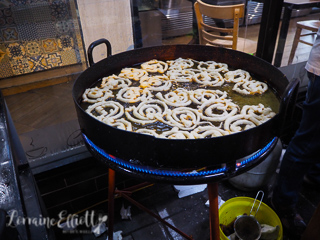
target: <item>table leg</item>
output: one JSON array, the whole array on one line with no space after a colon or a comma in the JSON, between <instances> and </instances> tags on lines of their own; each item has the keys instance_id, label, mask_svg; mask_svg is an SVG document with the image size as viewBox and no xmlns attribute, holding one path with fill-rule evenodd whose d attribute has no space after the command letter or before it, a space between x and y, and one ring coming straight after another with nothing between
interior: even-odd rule
<instances>
[{"instance_id":1,"label":"table leg","mask_svg":"<svg viewBox=\"0 0 320 240\"><path fill-rule=\"evenodd\" d=\"M108 240L113 240L114 222L114 202L115 184L115 171L109 168L108 183Z\"/></svg>"},{"instance_id":2,"label":"table leg","mask_svg":"<svg viewBox=\"0 0 320 240\"><path fill-rule=\"evenodd\" d=\"M290 22L292 11L292 6L286 6L284 9L284 13L281 26L278 43L277 49L274 62L274 66L279 67L281 66L281 64L283 53L285 46L287 36Z\"/></svg>"},{"instance_id":3,"label":"table leg","mask_svg":"<svg viewBox=\"0 0 320 240\"><path fill-rule=\"evenodd\" d=\"M215 183L209 183L207 184L208 188L209 205L209 209L210 233L210 240L218 240L220 239L219 220L218 201L218 183L214 182Z\"/></svg>"}]
</instances>

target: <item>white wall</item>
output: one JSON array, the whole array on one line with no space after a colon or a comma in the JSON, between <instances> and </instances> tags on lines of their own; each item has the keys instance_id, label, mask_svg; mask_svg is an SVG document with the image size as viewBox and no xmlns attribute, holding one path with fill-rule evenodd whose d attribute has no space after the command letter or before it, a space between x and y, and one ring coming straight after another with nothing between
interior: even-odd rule
<instances>
[{"instance_id":1,"label":"white wall","mask_svg":"<svg viewBox=\"0 0 320 240\"><path fill-rule=\"evenodd\" d=\"M129 49L133 49L133 41L132 22L131 15L130 0L77 0L77 2L84 41L85 50L87 51L88 47L92 42L101 38L105 38L110 41L112 48L112 54L114 54L125 51ZM94 63L106 57L106 49L104 45L96 48L93 53L94 59Z\"/></svg>"}]
</instances>

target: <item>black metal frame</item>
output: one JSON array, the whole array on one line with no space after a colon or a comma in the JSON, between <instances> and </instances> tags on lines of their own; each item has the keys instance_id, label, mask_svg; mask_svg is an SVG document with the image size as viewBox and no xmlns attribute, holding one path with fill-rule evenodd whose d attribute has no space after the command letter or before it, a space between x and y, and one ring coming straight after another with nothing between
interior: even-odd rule
<instances>
[{"instance_id":1,"label":"black metal frame","mask_svg":"<svg viewBox=\"0 0 320 240\"><path fill-rule=\"evenodd\" d=\"M20 224L15 227L16 231L12 233L12 227L11 227L5 228L3 233L8 235L0 236L0 240L5 236L11 239L31 240L42 239L54 239L54 235L52 230L46 228L46 226L37 226L33 224L28 224L27 220L25 224L21 224L21 219L25 218L38 219L46 217L46 211L39 192L34 178L30 168L23 149L7 106L1 91L0 92L0 139L3 139L0 142L0 163L6 163L10 169L9 179L6 180L12 191L12 201L8 205L2 206L3 210L8 214L8 211L16 210L17 212L14 217L14 222L16 218L20 218ZM9 237L8 234L8 228L9 228Z\"/></svg>"}]
</instances>

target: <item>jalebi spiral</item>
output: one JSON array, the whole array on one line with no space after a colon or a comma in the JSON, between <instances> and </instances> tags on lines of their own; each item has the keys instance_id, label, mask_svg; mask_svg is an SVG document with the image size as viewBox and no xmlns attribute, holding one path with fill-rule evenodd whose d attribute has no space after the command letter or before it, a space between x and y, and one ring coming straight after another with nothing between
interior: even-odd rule
<instances>
[{"instance_id":1,"label":"jalebi spiral","mask_svg":"<svg viewBox=\"0 0 320 240\"><path fill-rule=\"evenodd\" d=\"M111 90L102 88L104 89L102 89L97 87L92 88L86 89L82 96L83 100L83 102L92 103L94 103L104 101L108 99L109 98L114 97L113 93Z\"/></svg>"},{"instance_id":2,"label":"jalebi spiral","mask_svg":"<svg viewBox=\"0 0 320 240\"><path fill-rule=\"evenodd\" d=\"M273 112L271 108L267 107L267 108L262 104L258 104L260 105L247 105L243 106L241 110L241 114L246 115L248 116L248 120L249 119L257 125L259 125L265 122L275 116L275 112Z\"/></svg>"},{"instance_id":3,"label":"jalebi spiral","mask_svg":"<svg viewBox=\"0 0 320 240\"><path fill-rule=\"evenodd\" d=\"M195 76L195 72L194 70L184 69L186 70L180 69L174 69L172 70L167 71L167 75L169 76L170 80L171 80L182 83L184 82L188 83L193 81L194 74Z\"/></svg>"},{"instance_id":4,"label":"jalebi spiral","mask_svg":"<svg viewBox=\"0 0 320 240\"><path fill-rule=\"evenodd\" d=\"M158 121L158 120L163 118L163 116L167 114L169 110L168 109L167 105L161 101L157 100L151 100L147 101L144 101L140 103L136 108L136 106L132 106L128 108L125 109L125 114L128 119L132 122L144 125Z\"/></svg>"},{"instance_id":5,"label":"jalebi spiral","mask_svg":"<svg viewBox=\"0 0 320 240\"><path fill-rule=\"evenodd\" d=\"M199 126L191 132L197 140L199 138L215 137L227 135L230 133L227 131L225 131L218 127L214 126Z\"/></svg>"},{"instance_id":6,"label":"jalebi spiral","mask_svg":"<svg viewBox=\"0 0 320 240\"><path fill-rule=\"evenodd\" d=\"M220 73L216 72L200 72L202 73L198 73L193 76L193 80L202 86L208 86L215 87L222 86L224 83L224 79L221 75Z\"/></svg>"},{"instance_id":7,"label":"jalebi spiral","mask_svg":"<svg viewBox=\"0 0 320 240\"><path fill-rule=\"evenodd\" d=\"M178 58L178 59L171 61L167 61L170 66L169 65L169 70L173 70L173 69L177 70L181 70L189 68L192 68L194 66L194 62L190 59L188 59Z\"/></svg>"},{"instance_id":8,"label":"jalebi spiral","mask_svg":"<svg viewBox=\"0 0 320 240\"><path fill-rule=\"evenodd\" d=\"M198 110L192 108L186 107L179 107L170 111L168 115L166 117L168 121L167 124L173 126L179 127L182 130L191 130L195 128L200 122L201 118L201 115Z\"/></svg>"},{"instance_id":9,"label":"jalebi spiral","mask_svg":"<svg viewBox=\"0 0 320 240\"><path fill-rule=\"evenodd\" d=\"M248 81L251 79L249 72L239 69L238 70L230 71L229 70L226 74L225 72L225 81L231 83L243 82Z\"/></svg>"},{"instance_id":10,"label":"jalebi spiral","mask_svg":"<svg viewBox=\"0 0 320 240\"><path fill-rule=\"evenodd\" d=\"M167 93L168 94L163 95L160 92L156 94L156 97L167 104L168 105L176 107L182 106L186 106L190 105L192 101L189 99L189 95L187 90L180 88L179 88L175 90L175 91Z\"/></svg>"},{"instance_id":11,"label":"jalebi spiral","mask_svg":"<svg viewBox=\"0 0 320 240\"><path fill-rule=\"evenodd\" d=\"M116 119L122 117L124 113L124 107L118 102L113 101L109 101L107 102L98 102L92 105L90 105L86 111L89 114L94 117L95 117L101 121L106 118L111 118Z\"/></svg>"},{"instance_id":12,"label":"jalebi spiral","mask_svg":"<svg viewBox=\"0 0 320 240\"><path fill-rule=\"evenodd\" d=\"M120 77L116 75L110 75L112 76L102 78L101 87L102 88L106 88L111 90L115 90L128 87L131 86L132 83L128 78Z\"/></svg>"},{"instance_id":13,"label":"jalebi spiral","mask_svg":"<svg viewBox=\"0 0 320 240\"><path fill-rule=\"evenodd\" d=\"M229 132L234 133L249 129L255 127L256 125L254 122L250 121L250 120L247 115L246 115L238 114L240 115L235 115L230 117L225 120L224 125L224 129Z\"/></svg>"},{"instance_id":14,"label":"jalebi spiral","mask_svg":"<svg viewBox=\"0 0 320 240\"><path fill-rule=\"evenodd\" d=\"M151 60L142 64L141 63L141 68L147 71L147 72L156 73L156 72L163 73L168 70L168 64L166 62L155 60Z\"/></svg>"},{"instance_id":15,"label":"jalebi spiral","mask_svg":"<svg viewBox=\"0 0 320 240\"><path fill-rule=\"evenodd\" d=\"M268 89L268 87L266 83L261 82L254 80L249 80L251 81L240 82L236 83L233 88L233 90L239 93L246 95L261 94L267 91Z\"/></svg>"},{"instance_id":16,"label":"jalebi spiral","mask_svg":"<svg viewBox=\"0 0 320 240\"><path fill-rule=\"evenodd\" d=\"M123 118L119 119L110 118L109 116L109 118L105 118L101 121L107 124L108 125L115 127L119 129L130 131L132 131L132 126L131 122L128 121Z\"/></svg>"},{"instance_id":17,"label":"jalebi spiral","mask_svg":"<svg viewBox=\"0 0 320 240\"><path fill-rule=\"evenodd\" d=\"M154 59L141 64L141 68L124 68L118 75L114 74L101 79L101 85L86 89L82 96L83 102L89 105L85 112L110 126L120 129L148 135L159 138L178 139L192 139L218 137L250 129L269 120L276 115L270 107L266 107L262 104L254 105L246 105L241 108L229 97L231 89L241 95L262 95L267 91L268 87L266 83L254 80L247 71L239 69L230 71L227 64L213 61L197 61L190 59L179 58L174 60L162 61ZM232 85L225 91L218 88L226 85Z\"/></svg>"},{"instance_id":18,"label":"jalebi spiral","mask_svg":"<svg viewBox=\"0 0 320 240\"><path fill-rule=\"evenodd\" d=\"M126 77L133 80L138 81L139 81L141 77L146 76L148 76L148 72L146 70L135 68L124 68L126 69L122 69L120 75L119 73L119 77Z\"/></svg>"},{"instance_id":19,"label":"jalebi spiral","mask_svg":"<svg viewBox=\"0 0 320 240\"><path fill-rule=\"evenodd\" d=\"M197 67L200 70L210 72L218 72L218 73L222 72L224 73L229 71L228 66L227 64L221 63L217 63L214 61L208 61L204 62L200 61Z\"/></svg>"},{"instance_id":20,"label":"jalebi spiral","mask_svg":"<svg viewBox=\"0 0 320 240\"><path fill-rule=\"evenodd\" d=\"M194 139L196 138L192 134L187 131L182 131L177 127L173 127L172 130L163 132L159 137L161 138L176 139Z\"/></svg>"},{"instance_id":21,"label":"jalebi spiral","mask_svg":"<svg viewBox=\"0 0 320 240\"><path fill-rule=\"evenodd\" d=\"M151 98L152 98L152 93L147 89L142 89L138 87L128 87L120 90L117 95L117 99L123 102L134 103L147 100Z\"/></svg>"},{"instance_id":22,"label":"jalebi spiral","mask_svg":"<svg viewBox=\"0 0 320 240\"><path fill-rule=\"evenodd\" d=\"M189 96L191 101L196 104L201 105L202 103L216 99L222 99L222 100L227 98L227 92L223 92L219 90L200 89L199 89L195 89L197 90L189 91Z\"/></svg>"},{"instance_id":23,"label":"jalebi spiral","mask_svg":"<svg viewBox=\"0 0 320 240\"><path fill-rule=\"evenodd\" d=\"M167 91L171 89L172 85L172 83L167 76L161 75L163 76L146 76L141 78L140 83L140 87L145 88L147 88L152 91Z\"/></svg>"},{"instance_id":24,"label":"jalebi spiral","mask_svg":"<svg viewBox=\"0 0 320 240\"><path fill-rule=\"evenodd\" d=\"M214 100L206 101L199 107L199 111L202 113L201 117L203 120L215 122L219 122L224 121L229 117L234 115L238 113L239 107L235 104L229 100L225 99L226 100L216 99Z\"/></svg>"}]
</instances>

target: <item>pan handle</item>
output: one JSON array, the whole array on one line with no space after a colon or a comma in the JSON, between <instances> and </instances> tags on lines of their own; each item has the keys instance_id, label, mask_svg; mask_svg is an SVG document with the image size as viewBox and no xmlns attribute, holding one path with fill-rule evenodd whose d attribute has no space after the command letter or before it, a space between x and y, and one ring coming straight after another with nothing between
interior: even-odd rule
<instances>
[{"instance_id":1,"label":"pan handle","mask_svg":"<svg viewBox=\"0 0 320 240\"><path fill-rule=\"evenodd\" d=\"M281 100L279 114L279 127L278 129L279 137L283 136L290 126L294 111L298 93L298 91L300 83L299 79L295 78L293 80L289 82L288 86L286 88Z\"/></svg>"},{"instance_id":2,"label":"pan handle","mask_svg":"<svg viewBox=\"0 0 320 240\"><path fill-rule=\"evenodd\" d=\"M101 44L105 44L107 48L107 56L108 58L111 54L111 48L112 50L110 42L106 39L102 38L102 39L97 40L91 43L89 47L88 48L88 57L89 65L91 66L95 64L93 60L93 49L97 46Z\"/></svg>"}]
</instances>

